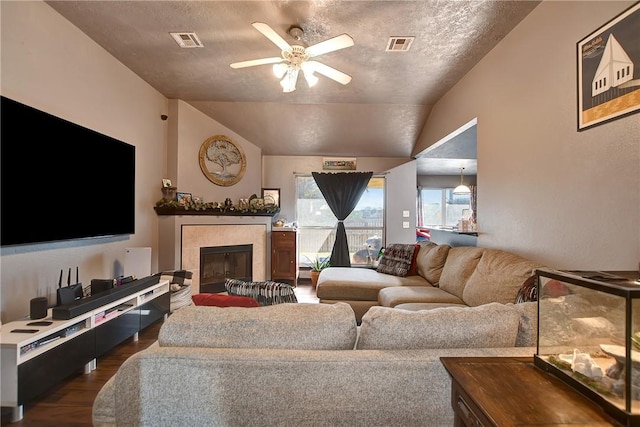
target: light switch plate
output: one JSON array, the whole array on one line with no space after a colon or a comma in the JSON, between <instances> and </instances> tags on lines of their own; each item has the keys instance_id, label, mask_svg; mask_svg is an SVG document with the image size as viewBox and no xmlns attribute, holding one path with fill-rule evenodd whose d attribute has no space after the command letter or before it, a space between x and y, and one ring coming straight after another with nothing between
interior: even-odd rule
<instances>
[{"instance_id":1,"label":"light switch plate","mask_svg":"<svg viewBox=\"0 0 640 427\"><path fill-rule=\"evenodd\" d=\"M409 210L403 210L402 215L403 217L407 218L411 215L410 214Z\"/></svg>"},{"instance_id":2,"label":"light switch plate","mask_svg":"<svg viewBox=\"0 0 640 427\"><path fill-rule=\"evenodd\" d=\"M409 228L409 222L407 221L403 221L402 226L404 228Z\"/></svg>"}]
</instances>

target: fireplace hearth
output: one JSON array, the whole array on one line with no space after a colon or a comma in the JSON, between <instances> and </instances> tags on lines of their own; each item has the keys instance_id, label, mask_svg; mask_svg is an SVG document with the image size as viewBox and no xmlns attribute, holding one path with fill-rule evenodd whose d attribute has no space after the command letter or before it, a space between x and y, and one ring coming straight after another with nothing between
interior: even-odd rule
<instances>
[{"instance_id":1,"label":"fireplace hearth","mask_svg":"<svg viewBox=\"0 0 640 427\"><path fill-rule=\"evenodd\" d=\"M216 293L225 292L225 281L229 278L248 281L252 281L253 247L252 243L242 245L214 246L200 248L199 289L200 293Z\"/></svg>"}]
</instances>

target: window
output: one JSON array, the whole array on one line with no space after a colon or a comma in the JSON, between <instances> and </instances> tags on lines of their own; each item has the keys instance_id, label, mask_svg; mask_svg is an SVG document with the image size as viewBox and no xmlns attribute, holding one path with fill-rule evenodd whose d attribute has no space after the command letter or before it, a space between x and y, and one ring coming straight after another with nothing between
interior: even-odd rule
<instances>
[{"instance_id":1,"label":"window","mask_svg":"<svg viewBox=\"0 0 640 427\"><path fill-rule=\"evenodd\" d=\"M464 214L470 210L470 195L453 195L453 188L448 188L444 189L438 188L420 188L418 200L418 225L425 227L450 227L458 225L458 220L462 219Z\"/></svg>"},{"instance_id":2,"label":"window","mask_svg":"<svg viewBox=\"0 0 640 427\"><path fill-rule=\"evenodd\" d=\"M299 248L298 257L300 266L308 266L312 260L318 256L322 259L330 257L335 240L335 232L337 225L337 220L317 186L311 175L296 177L296 220L298 227ZM370 179L368 186L354 210L347 218L344 223L346 230L352 265L365 265L375 258L383 244L384 221L385 177L374 177Z\"/></svg>"}]
</instances>

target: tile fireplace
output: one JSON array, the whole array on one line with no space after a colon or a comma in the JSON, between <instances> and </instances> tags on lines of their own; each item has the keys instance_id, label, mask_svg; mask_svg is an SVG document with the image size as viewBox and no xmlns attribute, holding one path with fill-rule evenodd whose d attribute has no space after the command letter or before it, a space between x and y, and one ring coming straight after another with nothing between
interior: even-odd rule
<instances>
[{"instance_id":1,"label":"tile fireplace","mask_svg":"<svg viewBox=\"0 0 640 427\"><path fill-rule=\"evenodd\" d=\"M200 293L200 281L204 274L209 277L210 273L201 273L201 248L240 246L252 246L252 252L250 260L251 266L250 273L246 273L246 278L255 281L262 281L267 280L270 245L267 238L270 224L259 224L255 223L258 218L251 218L253 223L249 223L249 218L241 224L236 217L234 224L182 224L176 229L180 244L180 264L181 268L193 271L192 294ZM206 282L203 292L211 292L210 288ZM264 217L265 222L270 221L270 217ZM213 287L216 292L219 287ZM240 270L233 274L240 274Z\"/></svg>"}]
</instances>

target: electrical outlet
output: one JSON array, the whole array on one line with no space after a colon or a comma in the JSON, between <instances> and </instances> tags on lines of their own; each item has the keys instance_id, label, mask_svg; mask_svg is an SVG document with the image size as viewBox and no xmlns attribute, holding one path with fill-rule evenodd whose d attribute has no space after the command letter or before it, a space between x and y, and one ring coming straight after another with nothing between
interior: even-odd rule
<instances>
[{"instance_id":1,"label":"electrical outlet","mask_svg":"<svg viewBox=\"0 0 640 427\"><path fill-rule=\"evenodd\" d=\"M403 210L402 215L403 217L407 218L411 215L410 214L409 210Z\"/></svg>"},{"instance_id":2,"label":"electrical outlet","mask_svg":"<svg viewBox=\"0 0 640 427\"><path fill-rule=\"evenodd\" d=\"M403 221L402 226L402 227L406 229L409 228L410 225L408 221Z\"/></svg>"}]
</instances>

